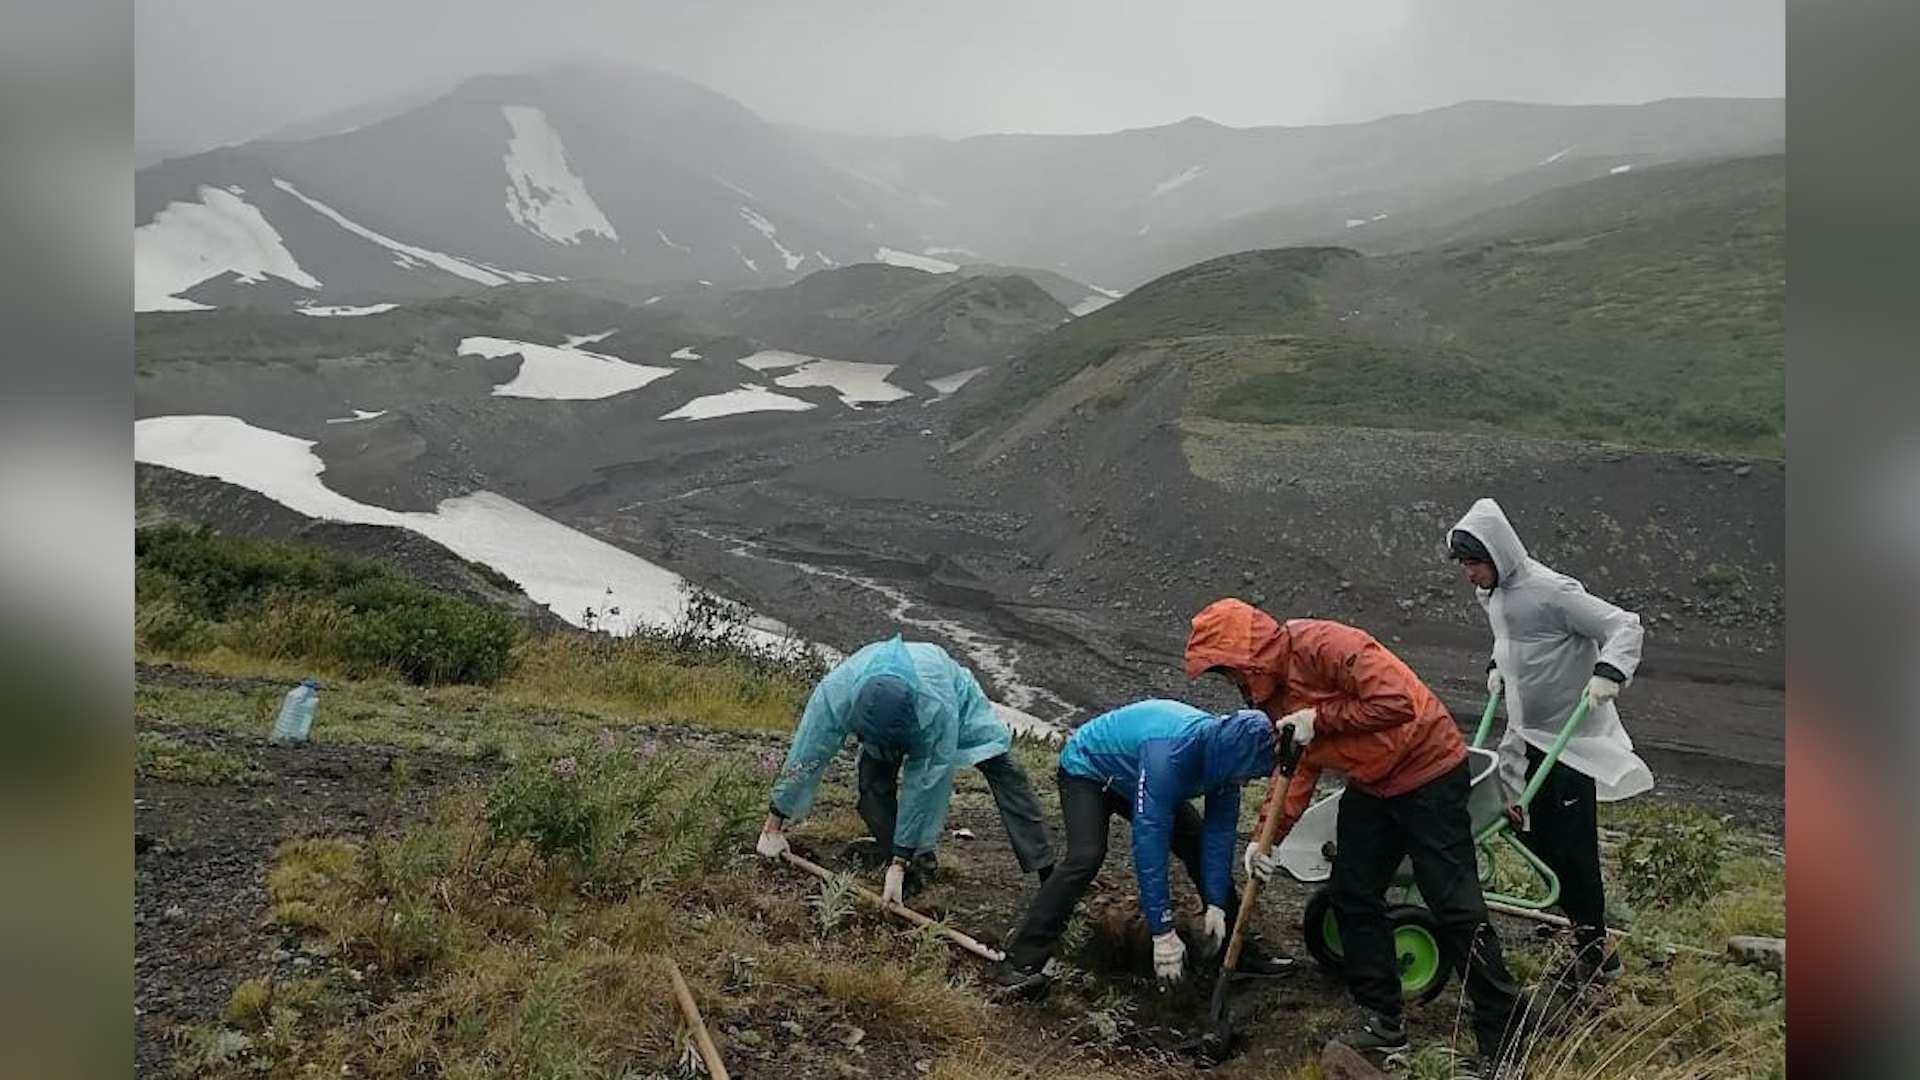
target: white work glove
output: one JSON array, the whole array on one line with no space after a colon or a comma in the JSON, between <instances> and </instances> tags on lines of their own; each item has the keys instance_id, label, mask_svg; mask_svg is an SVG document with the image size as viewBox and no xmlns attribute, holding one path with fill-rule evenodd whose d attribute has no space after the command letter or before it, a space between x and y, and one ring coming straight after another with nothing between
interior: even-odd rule
<instances>
[{"instance_id":1,"label":"white work glove","mask_svg":"<svg viewBox=\"0 0 1920 1080\"><path fill-rule=\"evenodd\" d=\"M903 904L904 879L906 867L902 862L895 860L889 864L885 874L882 895L882 900L889 904Z\"/></svg>"},{"instance_id":2,"label":"white work glove","mask_svg":"<svg viewBox=\"0 0 1920 1080\"><path fill-rule=\"evenodd\" d=\"M1262 853L1257 842L1250 842L1245 848L1243 864L1247 877L1265 884L1269 883L1276 863L1275 853L1272 848Z\"/></svg>"},{"instance_id":3,"label":"white work glove","mask_svg":"<svg viewBox=\"0 0 1920 1080\"><path fill-rule=\"evenodd\" d=\"M1204 934L1206 941L1206 955L1210 956L1218 952L1225 943L1227 932L1226 914L1223 908L1215 905L1210 905L1206 908L1203 923Z\"/></svg>"},{"instance_id":4,"label":"white work glove","mask_svg":"<svg viewBox=\"0 0 1920 1080\"><path fill-rule=\"evenodd\" d=\"M1288 724L1292 724L1294 728L1293 740L1296 745L1303 747L1312 741L1314 734L1314 726L1316 715L1316 709L1309 707L1285 715L1280 719L1279 727L1283 728Z\"/></svg>"},{"instance_id":5,"label":"white work glove","mask_svg":"<svg viewBox=\"0 0 1920 1080\"><path fill-rule=\"evenodd\" d=\"M1502 693L1504 684L1503 677L1498 667L1487 669L1487 688L1490 696L1496 696Z\"/></svg>"},{"instance_id":6,"label":"white work glove","mask_svg":"<svg viewBox=\"0 0 1920 1080\"><path fill-rule=\"evenodd\" d=\"M1164 982L1178 982L1183 978L1186 947L1176 932L1169 931L1153 937L1153 951L1155 972L1158 979Z\"/></svg>"},{"instance_id":7,"label":"white work glove","mask_svg":"<svg viewBox=\"0 0 1920 1080\"><path fill-rule=\"evenodd\" d=\"M1603 676L1596 675L1591 678L1587 686L1586 693L1591 702L1591 707L1597 709L1613 701L1620 692L1621 684Z\"/></svg>"},{"instance_id":8,"label":"white work glove","mask_svg":"<svg viewBox=\"0 0 1920 1080\"><path fill-rule=\"evenodd\" d=\"M767 859L777 859L790 850L790 844L783 831L763 829L756 844L756 852Z\"/></svg>"}]
</instances>

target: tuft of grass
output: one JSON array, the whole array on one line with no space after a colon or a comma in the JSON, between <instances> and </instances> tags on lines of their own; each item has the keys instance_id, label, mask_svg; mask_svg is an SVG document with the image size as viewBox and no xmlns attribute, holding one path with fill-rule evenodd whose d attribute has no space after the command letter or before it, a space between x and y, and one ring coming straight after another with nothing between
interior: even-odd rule
<instances>
[{"instance_id":1,"label":"tuft of grass","mask_svg":"<svg viewBox=\"0 0 1920 1080\"><path fill-rule=\"evenodd\" d=\"M272 998L271 980L264 978L250 978L235 987L222 1011L221 1018L228 1025L237 1028L260 1027L264 1022L267 1010Z\"/></svg>"}]
</instances>

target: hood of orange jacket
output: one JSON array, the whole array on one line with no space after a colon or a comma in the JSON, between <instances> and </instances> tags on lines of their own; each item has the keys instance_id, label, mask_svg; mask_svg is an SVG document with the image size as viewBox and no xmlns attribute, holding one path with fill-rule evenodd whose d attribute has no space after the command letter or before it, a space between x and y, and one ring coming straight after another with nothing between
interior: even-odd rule
<instances>
[{"instance_id":1,"label":"hood of orange jacket","mask_svg":"<svg viewBox=\"0 0 1920 1080\"><path fill-rule=\"evenodd\" d=\"M1251 703L1277 723L1286 713L1312 706L1316 712L1314 741L1308 746L1302 765L1314 772L1331 768L1345 773L1349 783L1380 797L1392 797L1431 781L1466 760L1465 745L1448 709L1403 661L1364 631L1331 620L1297 619L1281 623L1243 601L1228 599L1214 602L1194 617L1184 664L1190 679L1217 668L1235 672L1245 679Z\"/></svg>"}]
</instances>

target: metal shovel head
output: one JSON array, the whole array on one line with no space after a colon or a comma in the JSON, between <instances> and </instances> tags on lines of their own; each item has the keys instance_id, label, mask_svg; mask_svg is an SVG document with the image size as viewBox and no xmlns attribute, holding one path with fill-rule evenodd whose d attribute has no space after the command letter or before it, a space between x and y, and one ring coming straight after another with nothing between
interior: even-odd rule
<instances>
[{"instance_id":1,"label":"metal shovel head","mask_svg":"<svg viewBox=\"0 0 1920 1080\"><path fill-rule=\"evenodd\" d=\"M1212 1064L1222 1062L1232 1055L1234 1035L1228 1001L1227 986L1232 973L1224 968L1215 983L1210 1005L1209 1018L1210 1029L1202 1038L1197 1049L1198 1055L1204 1063Z\"/></svg>"}]
</instances>

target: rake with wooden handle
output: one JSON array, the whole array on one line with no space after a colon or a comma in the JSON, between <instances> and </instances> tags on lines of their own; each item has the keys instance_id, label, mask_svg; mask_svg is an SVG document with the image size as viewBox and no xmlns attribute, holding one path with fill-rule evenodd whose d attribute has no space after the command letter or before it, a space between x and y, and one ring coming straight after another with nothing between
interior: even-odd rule
<instances>
[{"instance_id":1,"label":"rake with wooden handle","mask_svg":"<svg viewBox=\"0 0 1920 1080\"><path fill-rule=\"evenodd\" d=\"M690 990L675 961L670 957L665 957L673 992L688 1023L697 1051L701 1057L712 1080L729 1080L729 1074L721 1058L717 1047L695 1003Z\"/></svg>"},{"instance_id":2,"label":"rake with wooden handle","mask_svg":"<svg viewBox=\"0 0 1920 1080\"><path fill-rule=\"evenodd\" d=\"M1004 960L1004 954L967 935L902 904L888 903L881 896L856 883L851 886L855 893L888 913L916 927L934 926L941 935L970 953L992 962ZM825 868L789 850L780 855L786 862L824 881L830 881L835 876Z\"/></svg>"}]
</instances>

